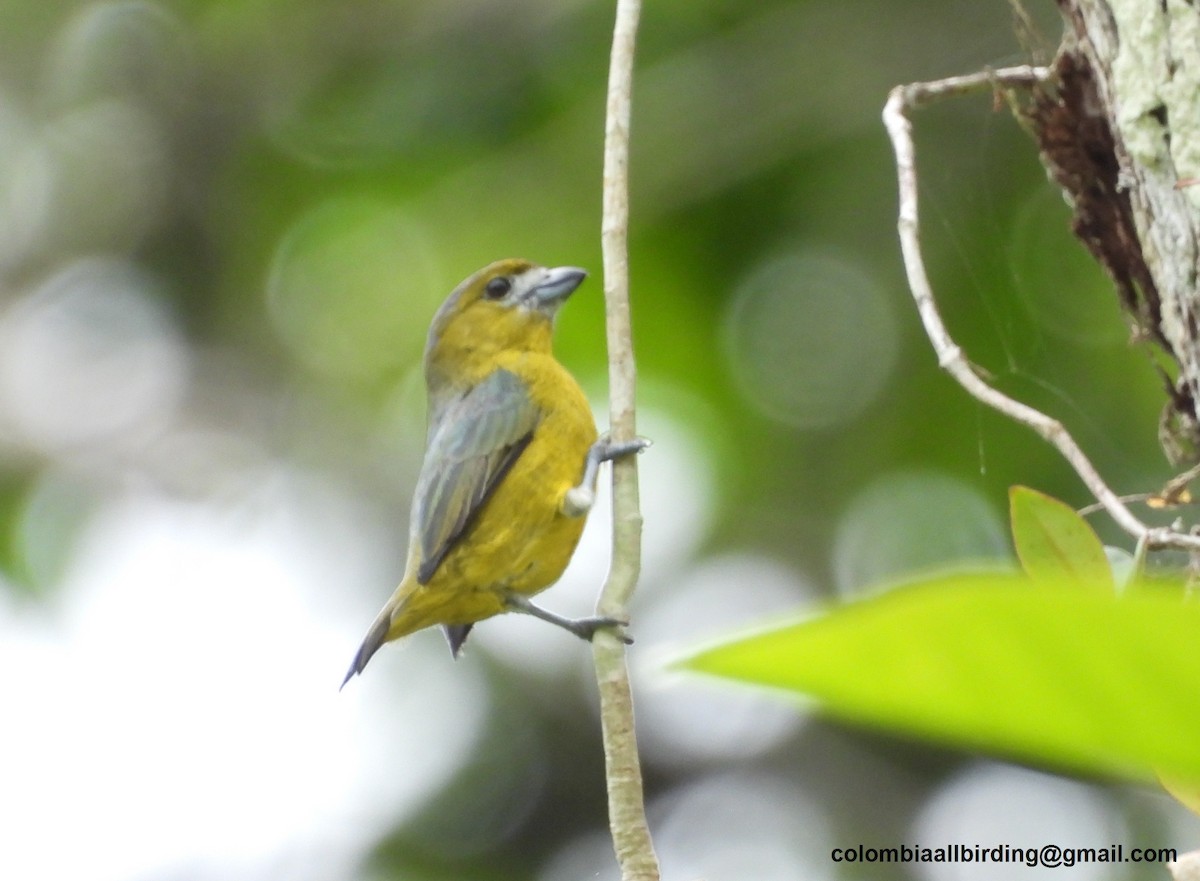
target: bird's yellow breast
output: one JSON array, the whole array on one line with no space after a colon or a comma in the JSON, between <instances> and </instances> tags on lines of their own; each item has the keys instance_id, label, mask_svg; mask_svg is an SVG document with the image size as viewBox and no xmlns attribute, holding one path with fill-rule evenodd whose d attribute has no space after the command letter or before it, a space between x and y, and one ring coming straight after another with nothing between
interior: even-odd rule
<instances>
[{"instance_id":1,"label":"bird's yellow breast","mask_svg":"<svg viewBox=\"0 0 1200 881\"><path fill-rule=\"evenodd\" d=\"M568 517L560 511L565 493L581 481L586 455L598 436L591 410L583 391L571 375L548 353L501 353L494 365L514 373L524 382L541 415L530 442L478 512L467 531L446 556L429 582L416 590L409 602L414 623L470 623L504 611L503 594L506 590L532 596L554 583L565 569L581 536L586 517Z\"/></svg>"}]
</instances>

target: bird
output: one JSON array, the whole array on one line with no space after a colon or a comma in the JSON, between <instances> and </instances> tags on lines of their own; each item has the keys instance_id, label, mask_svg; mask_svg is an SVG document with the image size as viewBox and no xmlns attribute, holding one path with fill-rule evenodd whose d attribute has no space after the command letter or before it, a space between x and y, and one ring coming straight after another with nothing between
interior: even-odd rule
<instances>
[{"instance_id":1,"label":"bird","mask_svg":"<svg viewBox=\"0 0 1200 881\"><path fill-rule=\"evenodd\" d=\"M403 578L370 627L341 685L360 673L383 644L439 624L456 658L475 622L506 612L528 613L590 640L599 628L613 628L624 641L624 620L603 616L568 619L533 604L529 598L557 582L571 558L594 500L598 469L604 461L639 452L650 444L643 437L617 444L598 432L588 401L578 383L552 353L552 333L556 312L585 279L586 270L569 266L547 268L524 259L507 259L488 264L454 288L432 320L423 356L429 407L426 447L411 506L408 555Z\"/></svg>"}]
</instances>

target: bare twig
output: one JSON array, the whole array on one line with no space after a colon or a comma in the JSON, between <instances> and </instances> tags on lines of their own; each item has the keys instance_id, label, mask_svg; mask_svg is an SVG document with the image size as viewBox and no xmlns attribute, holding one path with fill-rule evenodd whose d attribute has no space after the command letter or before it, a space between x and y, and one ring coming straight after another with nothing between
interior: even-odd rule
<instances>
[{"instance_id":1,"label":"bare twig","mask_svg":"<svg viewBox=\"0 0 1200 881\"><path fill-rule=\"evenodd\" d=\"M1200 463L1169 480L1160 492L1151 496L1147 501L1148 506L1155 508L1173 507L1191 503L1192 499L1188 486L1194 480L1200 476Z\"/></svg>"},{"instance_id":2,"label":"bare twig","mask_svg":"<svg viewBox=\"0 0 1200 881\"><path fill-rule=\"evenodd\" d=\"M610 382L610 426L614 442L630 441L635 437L635 366L631 335L627 243L628 211L628 147L634 50L641 0L618 0L610 65L604 157L602 237ZM600 699L611 834L623 881L659 881L659 869L645 815L642 779L635 734L631 689L623 641L601 630L592 643ZM624 618L640 574L642 518L640 512L636 456L620 458L613 463L613 555L609 575L598 601L599 614Z\"/></svg>"},{"instance_id":3,"label":"bare twig","mask_svg":"<svg viewBox=\"0 0 1200 881\"><path fill-rule=\"evenodd\" d=\"M1136 493L1134 494L1125 494L1118 496L1121 502L1127 505L1131 503L1148 503L1153 496L1151 493ZM1086 517L1105 510L1104 505L1099 502L1094 502L1075 509L1080 516ZM1147 504L1147 508L1154 506Z\"/></svg>"},{"instance_id":4,"label":"bare twig","mask_svg":"<svg viewBox=\"0 0 1200 881\"><path fill-rule=\"evenodd\" d=\"M909 112L934 101L996 87L1029 87L1045 81L1050 76L1047 67L1020 66L893 88L882 115L896 154L899 194L898 230L910 290L941 367L978 400L1015 421L1028 426L1057 449L1077 473L1084 484L1113 520L1134 538L1152 548L1200 549L1200 537L1164 527L1151 528L1139 520L1108 486L1071 435L1059 421L995 389L982 378L950 336L938 311L921 253L918 214L918 182Z\"/></svg>"}]
</instances>

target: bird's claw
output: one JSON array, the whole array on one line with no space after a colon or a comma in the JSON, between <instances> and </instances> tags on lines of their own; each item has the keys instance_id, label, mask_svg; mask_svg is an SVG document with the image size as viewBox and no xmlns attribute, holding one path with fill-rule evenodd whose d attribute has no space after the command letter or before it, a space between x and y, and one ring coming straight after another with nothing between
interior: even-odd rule
<instances>
[{"instance_id":1,"label":"bird's claw","mask_svg":"<svg viewBox=\"0 0 1200 881\"><path fill-rule=\"evenodd\" d=\"M599 461L610 461L630 455L640 453L654 444L650 439L640 436L628 441L616 442L612 441L610 432L604 432L597 441L599 452Z\"/></svg>"},{"instance_id":2,"label":"bird's claw","mask_svg":"<svg viewBox=\"0 0 1200 881\"><path fill-rule=\"evenodd\" d=\"M626 645L633 644L634 639L623 632L629 623L628 619L609 616L593 616L571 620L569 629L582 639L591 642L598 630L612 630L614 635Z\"/></svg>"},{"instance_id":3,"label":"bird's claw","mask_svg":"<svg viewBox=\"0 0 1200 881\"><path fill-rule=\"evenodd\" d=\"M612 616L591 616L574 619L565 617L541 608L530 601L526 596L510 591L504 594L504 604L509 610L526 614L536 617L560 627L587 641L592 641L597 631L604 629L612 629L617 637L627 644L632 644L633 640L622 631L628 626L629 620Z\"/></svg>"},{"instance_id":4,"label":"bird's claw","mask_svg":"<svg viewBox=\"0 0 1200 881\"><path fill-rule=\"evenodd\" d=\"M600 465L604 462L640 452L651 445L651 441L645 438L637 437L632 440L616 443L612 442L610 434L606 432L592 444L585 458L583 475L579 484L567 490L560 504L560 509L563 514L573 518L583 516L590 511L595 501L595 489Z\"/></svg>"}]
</instances>

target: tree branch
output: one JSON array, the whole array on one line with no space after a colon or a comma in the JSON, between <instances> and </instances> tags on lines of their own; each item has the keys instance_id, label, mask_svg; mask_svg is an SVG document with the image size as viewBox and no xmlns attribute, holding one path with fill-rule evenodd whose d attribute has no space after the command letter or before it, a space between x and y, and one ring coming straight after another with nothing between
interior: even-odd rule
<instances>
[{"instance_id":1,"label":"tree branch","mask_svg":"<svg viewBox=\"0 0 1200 881\"><path fill-rule=\"evenodd\" d=\"M627 241L628 215L628 151L634 50L641 0L618 0L609 74L604 153L602 238L610 394L610 428L613 442L631 441L636 436L635 401L636 371L631 336ZM645 814L643 788L635 731L631 689L623 641L602 629L593 639L593 654L599 692L611 834L623 881L659 881L659 870ZM627 607L640 575L642 518L640 512L636 455L613 461L613 555L609 574L598 601L597 612L602 615L628 618Z\"/></svg>"},{"instance_id":2,"label":"tree branch","mask_svg":"<svg viewBox=\"0 0 1200 881\"><path fill-rule=\"evenodd\" d=\"M941 318L923 261L918 214L918 183L911 123L907 115L911 110L940 99L996 87L1031 87L1049 78L1048 68L1023 66L901 86L892 90L882 115L896 154L899 193L898 231L910 290L929 338L942 367L976 399L1013 420L1027 426L1058 449L1102 507L1123 530L1148 547L1200 550L1200 537L1163 527L1152 528L1140 521L1106 483L1061 422L1006 395L984 381L949 334Z\"/></svg>"},{"instance_id":3,"label":"tree branch","mask_svg":"<svg viewBox=\"0 0 1200 881\"><path fill-rule=\"evenodd\" d=\"M1200 311L1196 280L1200 270L1200 190L1179 183L1200 176L1200 119L1196 112L1196 96L1200 86L1200 59L1196 52L1197 11L1189 2L1132 3L1109 0L1057 0L1067 28L1051 70L1058 89L1037 99L1030 115L1044 164L1073 208L1075 232L1112 277L1123 304L1145 339L1159 345L1168 357L1164 378L1170 392L1160 425L1160 442L1171 464L1184 466L1200 461Z\"/></svg>"}]
</instances>

